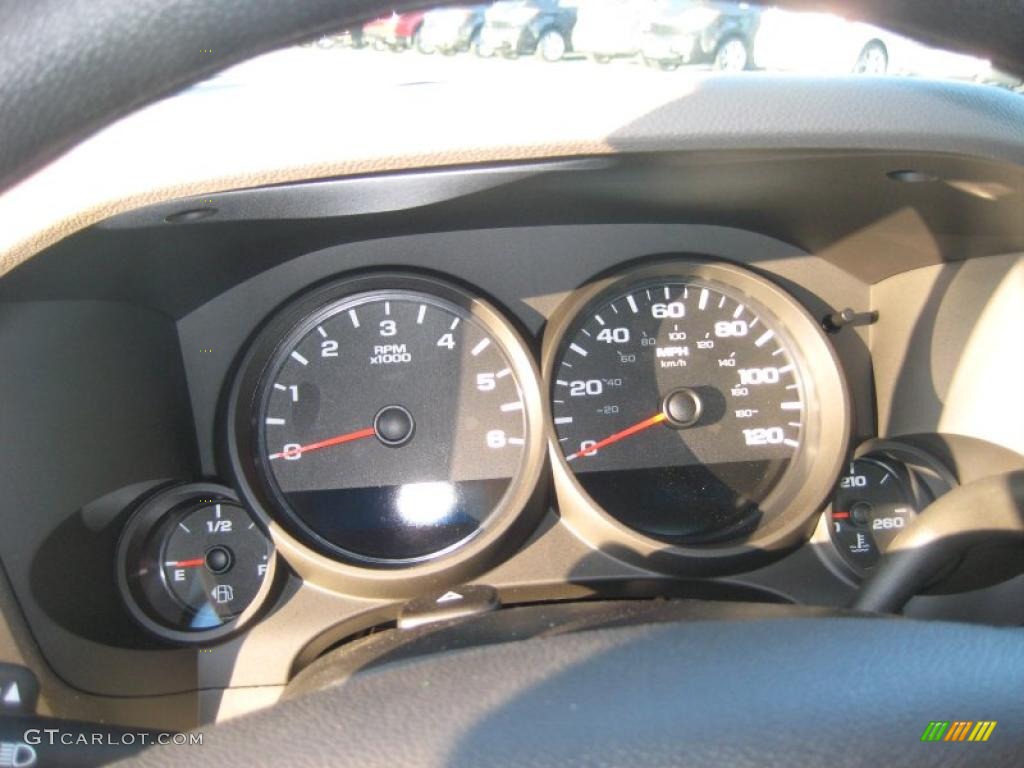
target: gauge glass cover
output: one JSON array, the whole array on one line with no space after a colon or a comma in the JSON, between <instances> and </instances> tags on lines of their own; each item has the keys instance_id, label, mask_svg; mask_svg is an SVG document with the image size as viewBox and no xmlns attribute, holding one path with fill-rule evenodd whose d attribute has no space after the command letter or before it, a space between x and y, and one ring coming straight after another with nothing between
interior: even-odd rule
<instances>
[{"instance_id":1,"label":"gauge glass cover","mask_svg":"<svg viewBox=\"0 0 1024 768\"><path fill-rule=\"evenodd\" d=\"M590 302L569 325L555 357L550 382L551 413L559 451L581 487L604 511L628 527L656 540L680 545L703 545L740 538L753 532L763 522L761 505L784 477L804 444L808 396L796 348L787 332L769 310L738 291L712 280L691 277L652 279L616 288Z\"/></svg>"},{"instance_id":2,"label":"gauge glass cover","mask_svg":"<svg viewBox=\"0 0 1024 768\"><path fill-rule=\"evenodd\" d=\"M330 556L372 565L400 565L422 562L458 548L486 526L522 469L528 436L523 394L510 356L496 333L466 306L427 291L373 289L331 301L298 322L282 341L265 370L253 425L258 434L254 459L282 521L311 546Z\"/></svg>"}]
</instances>

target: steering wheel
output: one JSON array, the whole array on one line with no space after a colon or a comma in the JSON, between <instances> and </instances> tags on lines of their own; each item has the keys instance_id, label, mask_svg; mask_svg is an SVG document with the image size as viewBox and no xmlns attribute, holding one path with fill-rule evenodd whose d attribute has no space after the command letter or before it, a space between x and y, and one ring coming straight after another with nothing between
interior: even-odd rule
<instances>
[{"instance_id":1,"label":"steering wheel","mask_svg":"<svg viewBox=\"0 0 1024 768\"><path fill-rule=\"evenodd\" d=\"M336 674L342 662L331 654L301 679L312 688L265 711L206 730L203 748L167 747L142 753L135 764L192 766L364 764L529 765L623 765L886 764L900 766L979 760L988 765L1018 765L1024 741L1024 640L1021 631L880 617L810 608L671 606L661 613L621 616L617 606L603 606L599 618L574 624L578 631L537 632L516 643L521 623L573 624L564 607L503 610L486 644L419 655L385 654L356 675ZM0 16L0 189L9 186L120 115L258 53L388 11L426 5L421 2L299 0L7 0ZM924 37L991 42L1005 63L1020 65L1021 8L998 3L1000 35L979 20L956 15L963 2L945 0L927 4L928 19L947 22ZM932 721L997 720L999 727L985 744L927 743L922 736ZM913 3L862 1L871 19L917 33L929 28L911 23ZM438 630L466 638L480 620Z\"/></svg>"}]
</instances>

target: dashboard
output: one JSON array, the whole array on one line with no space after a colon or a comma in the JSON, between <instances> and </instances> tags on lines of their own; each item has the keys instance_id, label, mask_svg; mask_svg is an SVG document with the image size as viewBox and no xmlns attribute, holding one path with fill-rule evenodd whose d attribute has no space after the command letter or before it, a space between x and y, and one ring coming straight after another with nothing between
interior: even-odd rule
<instances>
[{"instance_id":1,"label":"dashboard","mask_svg":"<svg viewBox=\"0 0 1024 768\"><path fill-rule=\"evenodd\" d=\"M270 186L165 202L114 215L56 244L0 280L0 357L29 376L0 379L5 427L0 473L6 493L0 551L13 599L58 681L86 696L64 702L69 714L101 714L115 723L187 727L272 702L295 675L330 648L385 627L496 607L586 598L675 597L844 606L906 521L953 487L993 471L1021 466L1022 407L1004 385L1014 378L1022 268L1020 220L1009 214L1014 202L964 191L964 180L997 177L1021 189L1017 167L939 153L782 151L674 153L493 165ZM991 563L971 561L908 606L907 614L1010 624L1024 622L1024 578ZM856 193L819 183L829 177L855 179ZM978 220L988 224L987 238L966 237Z\"/></svg>"}]
</instances>

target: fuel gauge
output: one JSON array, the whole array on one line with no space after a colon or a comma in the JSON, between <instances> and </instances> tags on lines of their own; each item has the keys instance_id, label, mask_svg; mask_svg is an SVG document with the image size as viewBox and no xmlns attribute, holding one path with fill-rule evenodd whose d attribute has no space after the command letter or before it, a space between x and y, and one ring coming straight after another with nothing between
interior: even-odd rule
<instances>
[{"instance_id":1,"label":"fuel gauge","mask_svg":"<svg viewBox=\"0 0 1024 768\"><path fill-rule=\"evenodd\" d=\"M207 642L230 633L246 622L258 608L269 587L274 563L274 549L266 535L228 489L210 484L191 484L165 489L144 502L129 520L118 547L118 575L125 603L138 622L160 637L179 642Z\"/></svg>"}]
</instances>

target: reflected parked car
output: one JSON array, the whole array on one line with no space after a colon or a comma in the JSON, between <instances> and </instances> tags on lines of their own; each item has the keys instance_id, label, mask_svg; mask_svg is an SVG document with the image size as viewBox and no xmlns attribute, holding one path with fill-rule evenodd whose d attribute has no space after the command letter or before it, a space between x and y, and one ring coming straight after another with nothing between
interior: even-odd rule
<instances>
[{"instance_id":1,"label":"reflected parked car","mask_svg":"<svg viewBox=\"0 0 1024 768\"><path fill-rule=\"evenodd\" d=\"M422 25L425 13L421 11L402 13L394 13L389 16L376 19L363 26L363 36L367 44L373 45L378 50L389 48L393 50L404 50L417 45L418 41L418 35Z\"/></svg>"},{"instance_id":2,"label":"reflected parked car","mask_svg":"<svg viewBox=\"0 0 1024 768\"><path fill-rule=\"evenodd\" d=\"M421 52L430 53L437 51L444 54L449 54L469 50L477 44L480 32L483 26L487 5L475 5L438 8L427 12L424 16L418 39L418 47Z\"/></svg>"},{"instance_id":3,"label":"reflected parked car","mask_svg":"<svg viewBox=\"0 0 1024 768\"><path fill-rule=\"evenodd\" d=\"M309 44L325 50L338 47L362 48L364 46L363 27L360 25L344 29L336 33L324 35L315 41Z\"/></svg>"},{"instance_id":4,"label":"reflected parked car","mask_svg":"<svg viewBox=\"0 0 1024 768\"><path fill-rule=\"evenodd\" d=\"M537 54L546 61L557 61L572 49L572 33L576 20L576 6L556 0L499 0L486 11L477 51L482 56L503 55L508 57Z\"/></svg>"},{"instance_id":5,"label":"reflected parked car","mask_svg":"<svg viewBox=\"0 0 1024 768\"><path fill-rule=\"evenodd\" d=\"M760 18L760 10L745 3L711 2L695 2L691 0L660 0L641 33L641 53L646 63L664 69L674 69L683 64L709 63L720 71L741 71L750 67L753 60L753 45Z\"/></svg>"},{"instance_id":6,"label":"reflected parked car","mask_svg":"<svg viewBox=\"0 0 1024 768\"><path fill-rule=\"evenodd\" d=\"M635 56L639 49L639 35L651 4L651 0L590 0L578 4L576 22L572 32L572 47L574 52L586 54L590 58L601 63L606 63L614 58Z\"/></svg>"},{"instance_id":7,"label":"reflected parked car","mask_svg":"<svg viewBox=\"0 0 1024 768\"><path fill-rule=\"evenodd\" d=\"M874 75L895 74L964 79L987 79L992 72L991 63L978 58L927 47L901 36L867 24L849 21L831 14L790 12L772 8L764 12L754 47L755 62L758 67L770 70L831 74L853 73Z\"/></svg>"}]
</instances>

